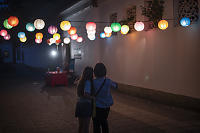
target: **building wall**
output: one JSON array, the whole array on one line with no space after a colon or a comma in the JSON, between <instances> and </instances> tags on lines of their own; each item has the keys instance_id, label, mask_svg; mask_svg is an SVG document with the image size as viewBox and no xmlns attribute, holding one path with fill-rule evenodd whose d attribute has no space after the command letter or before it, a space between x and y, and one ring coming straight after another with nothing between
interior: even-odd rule
<instances>
[{"instance_id":1,"label":"building wall","mask_svg":"<svg viewBox=\"0 0 200 133\"><path fill-rule=\"evenodd\" d=\"M79 44L74 41L71 42L72 58L74 53L81 51L82 59L76 59L75 71L80 74L83 69L86 65L90 65L94 66L97 62L103 62L106 66L108 70L108 76L117 82L151 89L198 98L200 98L200 57L200 40L199 36L200 32L200 22L195 23L188 27L174 26L174 21L170 20L168 29L164 31L157 29L139 32L134 32L127 35L122 35L119 33L115 36L105 39L101 39L98 37L100 32L103 32L103 28L110 23L97 23L97 39L91 42L87 37L85 27L85 23L72 23L72 25L77 27L79 35L84 37L84 43ZM98 8L91 8L89 7L65 19L73 21L77 20L84 21L109 21L109 15L115 12L118 12L118 21L126 17L126 8L132 5L137 5L137 21L141 21L145 19L141 14L141 10L140 5L143 5L144 1L142 0L123 0L123 2L117 2L113 0L106 0L99 2ZM163 18L172 19L174 18L174 9L173 0L166 0L165 5L165 9Z\"/></svg>"},{"instance_id":2,"label":"building wall","mask_svg":"<svg viewBox=\"0 0 200 133\"><path fill-rule=\"evenodd\" d=\"M1 54L4 58L3 61L5 63L11 63L13 60L12 56L13 52L12 51L12 44L8 42L4 42L0 44ZM4 56L4 52L7 51L8 52L8 56L6 57Z\"/></svg>"}]
</instances>

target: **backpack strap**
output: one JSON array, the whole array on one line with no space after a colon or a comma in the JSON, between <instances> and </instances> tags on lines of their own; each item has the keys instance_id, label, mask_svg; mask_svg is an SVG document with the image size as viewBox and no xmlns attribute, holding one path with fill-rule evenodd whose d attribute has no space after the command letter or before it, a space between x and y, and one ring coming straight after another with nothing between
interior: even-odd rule
<instances>
[{"instance_id":1,"label":"backpack strap","mask_svg":"<svg viewBox=\"0 0 200 133\"><path fill-rule=\"evenodd\" d=\"M94 96L96 97L99 93L103 87L105 83L106 79L106 77L98 90Z\"/></svg>"}]
</instances>

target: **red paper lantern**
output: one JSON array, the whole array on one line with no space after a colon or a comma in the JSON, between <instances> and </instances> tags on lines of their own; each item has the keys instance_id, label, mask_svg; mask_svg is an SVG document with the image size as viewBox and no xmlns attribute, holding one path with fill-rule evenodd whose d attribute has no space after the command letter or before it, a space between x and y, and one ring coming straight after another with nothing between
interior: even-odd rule
<instances>
[{"instance_id":1,"label":"red paper lantern","mask_svg":"<svg viewBox=\"0 0 200 133\"><path fill-rule=\"evenodd\" d=\"M89 30L96 30L96 24L93 22L88 22L86 25L86 29Z\"/></svg>"},{"instance_id":2,"label":"red paper lantern","mask_svg":"<svg viewBox=\"0 0 200 133\"><path fill-rule=\"evenodd\" d=\"M56 43L61 43L61 39L57 40L56 39Z\"/></svg>"},{"instance_id":3,"label":"red paper lantern","mask_svg":"<svg viewBox=\"0 0 200 133\"><path fill-rule=\"evenodd\" d=\"M10 16L8 19L8 24L14 27L18 25L19 21L19 19L18 18L14 16Z\"/></svg>"},{"instance_id":4,"label":"red paper lantern","mask_svg":"<svg viewBox=\"0 0 200 133\"><path fill-rule=\"evenodd\" d=\"M1 36L6 36L7 35L7 31L5 30L1 30L0 33Z\"/></svg>"},{"instance_id":5,"label":"red paper lantern","mask_svg":"<svg viewBox=\"0 0 200 133\"><path fill-rule=\"evenodd\" d=\"M76 34L77 31L75 27L71 27L68 31L68 34L71 35Z\"/></svg>"}]
</instances>

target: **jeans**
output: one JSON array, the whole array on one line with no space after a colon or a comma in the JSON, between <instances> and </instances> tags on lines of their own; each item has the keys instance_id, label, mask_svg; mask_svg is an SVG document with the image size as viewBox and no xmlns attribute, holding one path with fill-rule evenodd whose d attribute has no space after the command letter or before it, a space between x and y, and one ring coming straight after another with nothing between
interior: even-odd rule
<instances>
[{"instance_id":1,"label":"jeans","mask_svg":"<svg viewBox=\"0 0 200 133\"><path fill-rule=\"evenodd\" d=\"M102 133L109 133L109 128L107 119L109 114L110 108L100 108L96 107L96 117L93 118L93 133L101 133L101 129L102 129Z\"/></svg>"}]
</instances>

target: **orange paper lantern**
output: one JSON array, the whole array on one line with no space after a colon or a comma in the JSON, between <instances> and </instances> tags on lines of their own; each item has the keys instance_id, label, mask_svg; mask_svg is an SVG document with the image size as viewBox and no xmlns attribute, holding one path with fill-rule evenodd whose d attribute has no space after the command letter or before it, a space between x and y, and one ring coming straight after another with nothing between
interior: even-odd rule
<instances>
[{"instance_id":1,"label":"orange paper lantern","mask_svg":"<svg viewBox=\"0 0 200 133\"><path fill-rule=\"evenodd\" d=\"M18 18L14 16L10 16L8 19L8 24L14 27L18 25L19 21L19 19Z\"/></svg>"},{"instance_id":2,"label":"orange paper lantern","mask_svg":"<svg viewBox=\"0 0 200 133\"><path fill-rule=\"evenodd\" d=\"M71 35L76 34L77 31L75 27L71 27L68 31L68 34Z\"/></svg>"},{"instance_id":3,"label":"orange paper lantern","mask_svg":"<svg viewBox=\"0 0 200 133\"><path fill-rule=\"evenodd\" d=\"M42 39L43 38L43 34L41 33L36 33L36 39Z\"/></svg>"}]
</instances>

